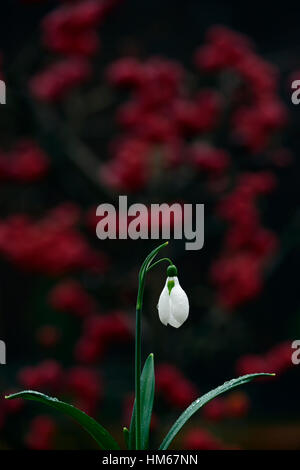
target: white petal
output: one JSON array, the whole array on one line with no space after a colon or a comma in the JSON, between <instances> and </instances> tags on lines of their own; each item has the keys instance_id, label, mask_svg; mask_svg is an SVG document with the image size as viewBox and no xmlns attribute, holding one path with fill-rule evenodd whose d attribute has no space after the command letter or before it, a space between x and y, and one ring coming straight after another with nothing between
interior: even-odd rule
<instances>
[{"instance_id":1,"label":"white petal","mask_svg":"<svg viewBox=\"0 0 300 470\"><path fill-rule=\"evenodd\" d=\"M167 325L169 321L171 304L170 303L170 298L167 286L167 282L159 298L158 304L157 309L158 307L158 311L159 317L162 323L167 326Z\"/></svg>"},{"instance_id":2,"label":"white petal","mask_svg":"<svg viewBox=\"0 0 300 470\"><path fill-rule=\"evenodd\" d=\"M179 328L181 325L182 324L178 322L172 315L173 314L170 314L168 322L170 326L177 328Z\"/></svg>"},{"instance_id":3,"label":"white petal","mask_svg":"<svg viewBox=\"0 0 300 470\"><path fill-rule=\"evenodd\" d=\"M170 297L171 303L171 315L180 326L185 322L188 317L189 311L189 303L187 295L181 287L179 283L177 277L175 282L175 285L171 291Z\"/></svg>"}]
</instances>

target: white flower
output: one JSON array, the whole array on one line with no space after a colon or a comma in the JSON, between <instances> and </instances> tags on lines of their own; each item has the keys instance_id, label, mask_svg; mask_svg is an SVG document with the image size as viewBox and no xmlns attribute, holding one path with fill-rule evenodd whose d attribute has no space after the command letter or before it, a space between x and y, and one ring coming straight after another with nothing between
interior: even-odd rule
<instances>
[{"instance_id":1,"label":"white flower","mask_svg":"<svg viewBox=\"0 0 300 470\"><path fill-rule=\"evenodd\" d=\"M178 277L174 276L175 277L168 277L164 288L161 293L157 307L160 320L165 325L170 325L176 328L180 327L186 320L188 316L189 312L189 303L188 298L186 294L179 284Z\"/></svg>"}]
</instances>

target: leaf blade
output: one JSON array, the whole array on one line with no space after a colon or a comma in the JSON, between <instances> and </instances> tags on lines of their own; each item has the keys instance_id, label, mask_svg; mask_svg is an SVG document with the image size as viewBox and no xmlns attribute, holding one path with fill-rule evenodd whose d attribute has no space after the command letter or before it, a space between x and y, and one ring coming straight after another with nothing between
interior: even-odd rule
<instances>
[{"instance_id":1,"label":"leaf blade","mask_svg":"<svg viewBox=\"0 0 300 470\"><path fill-rule=\"evenodd\" d=\"M141 376L141 445L142 449L146 449L148 445L149 433L152 414L153 405L154 397L155 381L154 366L154 358L153 354L150 354L145 362L145 364ZM129 433L129 449L133 450L135 447L135 402L134 404Z\"/></svg>"},{"instance_id":2,"label":"leaf blade","mask_svg":"<svg viewBox=\"0 0 300 470\"><path fill-rule=\"evenodd\" d=\"M35 401L45 404L55 409L64 413L75 420L79 424L90 434L102 449L107 450L119 450L119 446L106 429L101 426L98 422L82 411L71 405L61 401L54 397L50 397L39 392L29 390L16 393L5 397L7 399L21 398L23 399Z\"/></svg>"},{"instance_id":3,"label":"leaf blade","mask_svg":"<svg viewBox=\"0 0 300 470\"><path fill-rule=\"evenodd\" d=\"M160 446L158 450L166 450L169 446L177 434L194 413L195 413L204 405L219 395L245 383L247 383L255 378L262 376L272 376L276 374L262 373L258 373L256 374L248 374L235 379L233 379L214 389L204 395L193 402L179 417L171 428L167 435Z\"/></svg>"},{"instance_id":4,"label":"leaf blade","mask_svg":"<svg viewBox=\"0 0 300 470\"><path fill-rule=\"evenodd\" d=\"M129 451L129 431L127 427L123 427L123 434L126 446L126 447Z\"/></svg>"}]
</instances>

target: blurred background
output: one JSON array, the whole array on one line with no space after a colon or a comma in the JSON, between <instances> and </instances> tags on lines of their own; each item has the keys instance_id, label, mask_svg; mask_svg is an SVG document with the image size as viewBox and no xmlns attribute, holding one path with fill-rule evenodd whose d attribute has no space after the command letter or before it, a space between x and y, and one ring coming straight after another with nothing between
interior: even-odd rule
<instances>
[{"instance_id":1,"label":"blurred background","mask_svg":"<svg viewBox=\"0 0 300 470\"><path fill-rule=\"evenodd\" d=\"M143 320L143 357L154 352L156 370L156 394L150 448L155 448L182 410L203 393L233 377L250 372L276 372L276 379L257 381L211 402L189 422L172 445L178 449L300 449L299 369L291 363L291 342L300 338L300 309L298 297L299 247L298 169L300 108L291 103L291 81L300 77L300 39L297 13L288 3L269 6L256 1L239 3L214 1L100 0L57 1L45 0L9 0L1 2L1 78L7 85L6 105L0 107L0 337L7 346L7 364L0 366L1 395L26 388L39 390L66 400L97 418L122 443L122 427L129 424L134 388L134 327L138 269L157 241L98 240L96 236L96 207L105 201L117 205L119 194L128 194L128 203L205 203L205 245L201 251L185 251L184 241L174 240L164 252L178 266L181 285L188 294L191 306L189 320L178 330L161 325L155 307L167 274L162 264L148 275ZM0 400L0 449L92 449L94 444L75 423L37 404Z\"/></svg>"}]
</instances>

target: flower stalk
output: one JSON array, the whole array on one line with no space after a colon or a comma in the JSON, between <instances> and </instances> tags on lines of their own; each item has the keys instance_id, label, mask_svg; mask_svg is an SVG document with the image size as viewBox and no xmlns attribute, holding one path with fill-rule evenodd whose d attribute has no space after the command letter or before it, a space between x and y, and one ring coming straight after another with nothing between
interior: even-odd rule
<instances>
[{"instance_id":1,"label":"flower stalk","mask_svg":"<svg viewBox=\"0 0 300 470\"><path fill-rule=\"evenodd\" d=\"M168 258L163 258L152 264L150 264L160 250L169 244L165 242L154 250L148 255L143 263L139 273L139 278L136 308L136 320L135 343L135 407L136 405L135 422L136 450L141 450L141 320L142 312L145 281L147 272L155 266L163 261L167 261L171 265L174 263Z\"/></svg>"}]
</instances>

